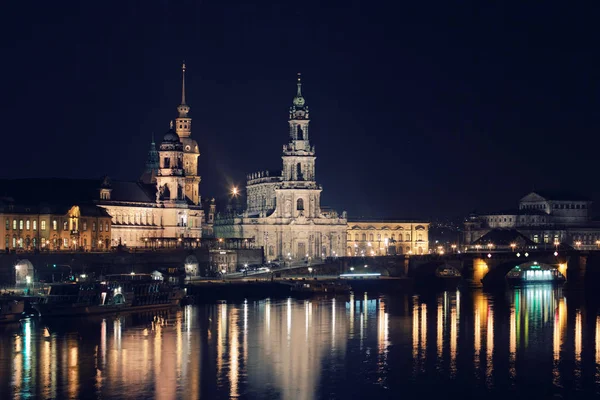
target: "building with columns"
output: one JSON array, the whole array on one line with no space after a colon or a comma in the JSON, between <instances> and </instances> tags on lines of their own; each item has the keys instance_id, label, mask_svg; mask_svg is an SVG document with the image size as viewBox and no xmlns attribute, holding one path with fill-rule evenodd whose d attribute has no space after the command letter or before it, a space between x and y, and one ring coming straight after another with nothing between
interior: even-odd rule
<instances>
[{"instance_id":1,"label":"building with columns","mask_svg":"<svg viewBox=\"0 0 600 400\"><path fill-rule=\"evenodd\" d=\"M317 259L344 254L346 246L346 213L339 214L320 206L322 187L316 183L315 165L316 157L315 148L311 144L309 138L309 110L302 93L302 82L298 74L296 95L289 113L288 130L289 142L283 145L282 158L282 171L265 171L248 174L246 186L246 208L241 212L233 211L218 215L214 225L215 236L226 238L244 238L253 239L258 246L263 246L267 260L299 260L308 258Z\"/></svg>"},{"instance_id":2,"label":"building with columns","mask_svg":"<svg viewBox=\"0 0 600 400\"><path fill-rule=\"evenodd\" d=\"M199 188L201 179L198 173L198 158L200 154L197 142L191 136L190 106L186 103L185 78L186 68L184 63L182 70L182 101L177 108L178 115L160 142L158 151L153 137L144 172L138 181L117 181L106 177L102 179L30 179L0 180L0 197L7 197L15 204L24 209L36 209L44 205L60 205L59 209L65 205L78 205L81 210L95 210L83 206L92 205L100 207L111 220L111 227L107 231L103 225L102 244L103 249L120 245L131 247L162 247L188 242L197 243L202 236L202 231L211 233L215 210L214 200L207 205L208 211L205 215ZM57 246L57 249L76 249L97 250L96 242L83 235L83 224L79 224L73 230L69 224L69 246ZM17 240L13 246L12 229L8 234L10 247L20 248ZM41 241L31 242L29 248L41 248Z\"/></svg>"},{"instance_id":3,"label":"building with columns","mask_svg":"<svg viewBox=\"0 0 600 400\"><path fill-rule=\"evenodd\" d=\"M592 200L573 193L536 190L521 198L516 209L472 215L465 221L464 242L465 246L475 245L482 238L493 230L516 230L541 248L552 248L558 245L567 245L574 248L590 250L600 248L600 222L591 219Z\"/></svg>"},{"instance_id":4,"label":"building with columns","mask_svg":"<svg viewBox=\"0 0 600 400\"><path fill-rule=\"evenodd\" d=\"M377 256L411 254L419 255L428 253L429 247L429 223L420 221L385 219L353 219L348 222L346 256Z\"/></svg>"}]
</instances>

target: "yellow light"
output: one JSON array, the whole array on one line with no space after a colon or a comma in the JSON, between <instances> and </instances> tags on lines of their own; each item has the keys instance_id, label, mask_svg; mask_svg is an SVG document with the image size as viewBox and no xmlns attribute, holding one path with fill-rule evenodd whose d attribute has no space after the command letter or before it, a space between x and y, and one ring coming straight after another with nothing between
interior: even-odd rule
<instances>
[{"instance_id":1,"label":"yellow light","mask_svg":"<svg viewBox=\"0 0 600 400\"><path fill-rule=\"evenodd\" d=\"M232 195L237 196L238 194L238 188L234 186L231 190Z\"/></svg>"}]
</instances>

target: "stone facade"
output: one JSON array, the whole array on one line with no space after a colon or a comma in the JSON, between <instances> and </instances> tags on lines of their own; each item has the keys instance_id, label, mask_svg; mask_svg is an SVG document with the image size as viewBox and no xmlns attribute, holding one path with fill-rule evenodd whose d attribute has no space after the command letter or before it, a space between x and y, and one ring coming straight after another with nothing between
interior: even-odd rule
<instances>
[{"instance_id":1,"label":"stone facade","mask_svg":"<svg viewBox=\"0 0 600 400\"><path fill-rule=\"evenodd\" d=\"M348 221L347 228L347 241L346 256L377 256L407 254L427 254L429 247L429 223L425 222L398 220L354 220Z\"/></svg>"},{"instance_id":2,"label":"stone facade","mask_svg":"<svg viewBox=\"0 0 600 400\"><path fill-rule=\"evenodd\" d=\"M67 251L85 250L90 251L104 251L110 247L112 229L110 216L103 208L95 206L74 205L68 208L44 206L23 206L6 199L0 201L0 236L3 248L7 250L24 251L38 250Z\"/></svg>"},{"instance_id":3,"label":"stone facade","mask_svg":"<svg viewBox=\"0 0 600 400\"><path fill-rule=\"evenodd\" d=\"M247 175L246 193L247 199L246 209L241 213L233 212L218 216L214 228L216 236L227 238L252 238L258 246L264 247L267 261L278 260L301 260L309 258L317 259L344 254L346 241L346 214L324 209L320 205L321 186L317 184L315 170L316 151L309 141L309 111L302 94L300 77L298 77L297 94L293 101L289 117L289 143L284 145L282 155L283 167L281 171L265 171Z\"/></svg>"},{"instance_id":4,"label":"stone facade","mask_svg":"<svg viewBox=\"0 0 600 400\"><path fill-rule=\"evenodd\" d=\"M473 215L465 222L464 245L470 245L493 229L516 229L537 244L546 246L550 248L558 244L566 244L578 249L596 249L600 247L600 223L591 220L590 213L592 202L585 198L569 194L538 191L527 194L520 200L518 209L478 215Z\"/></svg>"}]
</instances>

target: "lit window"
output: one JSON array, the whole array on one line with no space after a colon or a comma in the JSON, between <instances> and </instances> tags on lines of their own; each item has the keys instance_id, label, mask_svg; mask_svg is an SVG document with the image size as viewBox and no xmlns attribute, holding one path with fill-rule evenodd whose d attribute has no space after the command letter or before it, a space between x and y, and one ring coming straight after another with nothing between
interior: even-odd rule
<instances>
[{"instance_id":1,"label":"lit window","mask_svg":"<svg viewBox=\"0 0 600 400\"><path fill-rule=\"evenodd\" d=\"M96 230L96 224L94 221L92 224L92 231L95 232Z\"/></svg>"},{"instance_id":2,"label":"lit window","mask_svg":"<svg viewBox=\"0 0 600 400\"><path fill-rule=\"evenodd\" d=\"M26 220L26 229L29 230L30 230L30 220Z\"/></svg>"},{"instance_id":3,"label":"lit window","mask_svg":"<svg viewBox=\"0 0 600 400\"><path fill-rule=\"evenodd\" d=\"M56 231L57 231L58 227L57 229L58 224L57 226L57 220L53 220L52 222L53 230Z\"/></svg>"},{"instance_id":4,"label":"lit window","mask_svg":"<svg viewBox=\"0 0 600 400\"><path fill-rule=\"evenodd\" d=\"M19 229L22 230L23 230L24 226L24 222L21 218L21 220L19 220Z\"/></svg>"},{"instance_id":5,"label":"lit window","mask_svg":"<svg viewBox=\"0 0 600 400\"><path fill-rule=\"evenodd\" d=\"M109 231L109 227L108 223L105 223L105 231L108 232Z\"/></svg>"},{"instance_id":6,"label":"lit window","mask_svg":"<svg viewBox=\"0 0 600 400\"><path fill-rule=\"evenodd\" d=\"M68 240L67 238L63 238L63 247L68 247Z\"/></svg>"},{"instance_id":7,"label":"lit window","mask_svg":"<svg viewBox=\"0 0 600 400\"><path fill-rule=\"evenodd\" d=\"M33 223L33 230L36 231L37 229L37 220L34 220Z\"/></svg>"},{"instance_id":8,"label":"lit window","mask_svg":"<svg viewBox=\"0 0 600 400\"><path fill-rule=\"evenodd\" d=\"M99 231L102 232L103 230L103 225L101 222L99 225Z\"/></svg>"},{"instance_id":9,"label":"lit window","mask_svg":"<svg viewBox=\"0 0 600 400\"><path fill-rule=\"evenodd\" d=\"M83 231L87 231L87 221L84 220L82 224Z\"/></svg>"},{"instance_id":10,"label":"lit window","mask_svg":"<svg viewBox=\"0 0 600 400\"><path fill-rule=\"evenodd\" d=\"M41 222L41 230L46 230L46 222L47 221L43 220Z\"/></svg>"},{"instance_id":11,"label":"lit window","mask_svg":"<svg viewBox=\"0 0 600 400\"><path fill-rule=\"evenodd\" d=\"M10 219L8 218L6 218L5 223L5 229L8 230L9 230L10 226Z\"/></svg>"}]
</instances>

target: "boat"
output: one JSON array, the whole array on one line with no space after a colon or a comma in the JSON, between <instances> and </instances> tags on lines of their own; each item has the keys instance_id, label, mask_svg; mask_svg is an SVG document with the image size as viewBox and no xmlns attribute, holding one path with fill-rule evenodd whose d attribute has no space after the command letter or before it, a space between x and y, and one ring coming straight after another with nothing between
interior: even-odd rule
<instances>
[{"instance_id":1,"label":"boat","mask_svg":"<svg viewBox=\"0 0 600 400\"><path fill-rule=\"evenodd\" d=\"M25 309L25 302L21 300L0 300L0 323L14 322L18 321L23 317Z\"/></svg>"},{"instance_id":2,"label":"boat","mask_svg":"<svg viewBox=\"0 0 600 400\"><path fill-rule=\"evenodd\" d=\"M33 307L42 317L61 316L90 315L164 308L179 306L181 301L185 296L185 290L166 282L154 279L151 274L122 274L120 275L108 275L99 281L71 283L50 284Z\"/></svg>"},{"instance_id":3,"label":"boat","mask_svg":"<svg viewBox=\"0 0 600 400\"><path fill-rule=\"evenodd\" d=\"M534 266L521 268L517 267L513 268L506 276L507 283L511 286L521 286L538 285L542 284L545 285L551 284L558 285L563 285L566 281L566 277L555 268L543 269L535 264Z\"/></svg>"},{"instance_id":4,"label":"boat","mask_svg":"<svg viewBox=\"0 0 600 400\"><path fill-rule=\"evenodd\" d=\"M297 294L342 294L351 292L351 287L347 284L342 282L310 281L302 281L294 283L290 287L290 292Z\"/></svg>"}]
</instances>

